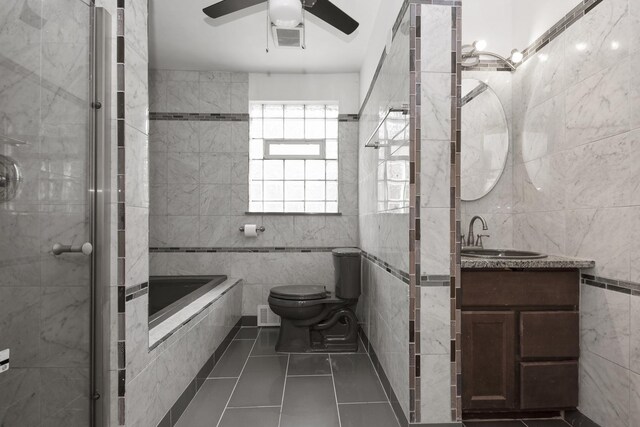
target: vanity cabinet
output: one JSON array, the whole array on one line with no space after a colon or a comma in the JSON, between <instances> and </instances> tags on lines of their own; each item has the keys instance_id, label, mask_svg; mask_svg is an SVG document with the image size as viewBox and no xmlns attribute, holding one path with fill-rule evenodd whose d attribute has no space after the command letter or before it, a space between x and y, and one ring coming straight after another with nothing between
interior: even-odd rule
<instances>
[{"instance_id":1,"label":"vanity cabinet","mask_svg":"<svg viewBox=\"0 0 640 427\"><path fill-rule=\"evenodd\" d=\"M578 403L579 315L579 270L522 271L512 270L463 270L461 299L462 317L462 405L465 413L553 411L576 407Z\"/></svg>"}]
</instances>

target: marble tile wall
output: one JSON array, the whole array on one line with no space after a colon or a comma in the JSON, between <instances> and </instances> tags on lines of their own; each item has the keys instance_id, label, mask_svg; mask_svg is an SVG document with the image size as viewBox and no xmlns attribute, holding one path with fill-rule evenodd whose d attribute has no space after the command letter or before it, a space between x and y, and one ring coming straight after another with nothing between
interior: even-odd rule
<instances>
[{"instance_id":1,"label":"marble tile wall","mask_svg":"<svg viewBox=\"0 0 640 427\"><path fill-rule=\"evenodd\" d=\"M127 426L144 427L155 427L180 396L236 323L240 320L242 300L242 284L238 284L231 290L157 347L149 352L148 341L149 337L147 308L148 304L148 294L127 302L126 313L128 327L127 340L127 350L132 357L127 359L127 373L132 376L127 385L127 397L126 414Z\"/></svg>"},{"instance_id":2,"label":"marble tile wall","mask_svg":"<svg viewBox=\"0 0 640 427\"><path fill-rule=\"evenodd\" d=\"M23 171L22 187L16 198L0 206L0 349L11 348L11 369L0 377L0 425L19 425L84 426L88 418L89 404L85 398L89 385L89 261L74 257L56 258L50 251L55 242L80 244L87 240L86 144L88 137L88 85L89 7L81 0L23 1L4 1L0 19L0 134L24 141L25 145L0 144L0 154L13 158Z\"/></svg>"},{"instance_id":3,"label":"marble tile wall","mask_svg":"<svg viewBox=\"0 0 640 427\"><path fill-rule=\"evenodd\" d=\"M420 116L416 123L419 146L416 155L419 161L419 202L420 242L418 278L416 285L416 320L418 324L415 340L416 364L421 364L416 380L416 420L422 423L442 425L456 421L458 391L455 386L458 366L455 362L458 355L450 355L455 347L456 330L454 321L455 293L457 270L455 260L456 242L455 235L460 215L457 199L459 194L456 166L457 113L460 82L455 59L458 33L456 33L458 10L455 3L450 5L422 4L419 9L420 27L416 32L421 49L416 71L420 76Z\"/></svg>"},{"instance_id":4,"label":"marble tile wall","mask_svg":"<svg viewBox=\"0 0 640 427\"><path fill-rule=\"evenodd\" d=\"M363 329L375 351L396 395L399 403L407 418L409 413L409 360L408 356L409 334L408 324L409 294L409 288L405 282L395 277L378 265L367 259L363 259L362 270L362 281L363 285L362 294L357 307L357 315Z\"/></svg>"},{"instance_id":5,"label":"marble tile wall","mask_svg":"<svg viewBox=\"0 0 640 427\"><path fill-rule=\"evenodd\" d=\"M500 235L499 244L507 243L502 237L512 234L512 247L593 259L597 267L585 273L616 280L639 283L640 277L635 261L640 223L640 207L637 194L640 171L637 166L640 159L640 123L635 112L640 109L637 80L640 3L636 0L604 0L568 29L530 57L512 75L512 188L508 190L509 176L484 200L465 205L466 214L485 213L493 227L492 236ZM580 411L600 424L613 427L635 425L640 417L638 410L639 369L636 365L638 347L637 320L639 310L638 295L583 285L581 299L581 346ZM493 211L481 212L492 203L496 206Z\"/></svg>"},{"instance_id":6,"label":"marble tile wall","mask_svg":"<svg viewBox=\"0 0 640 427\"><path fill-rule=\"evenodd\" d=\"M340 121L339 126L340 167L339 200L341 216L248 215L249 133L248 115L239 121L196 121L152 120L150 131L150 246L155 248L172 247L244 248L257 247L341 247L358 246L357 162L358 122ZM151 108L154 113L216 113L248 114L248 73L153 70L151 74ZM243 315L256 315L257 305L265 303L270 288L276 285L297 284L325 284L332 288L333 263L327 253L247 254L230 253L212 258L226 258L225 262L215 264L221 269L209 273L242 277L247 283ZM210 254L155 254L151 257L169 262L162 271L172 270L176 265L183 274L196 274L198 264ZM246 238L238 229L246 223L264 225L267 230L257 238ZM152 259L152 274L162 274L154 267L163 265ZM304 266L309 266L319 275L309 276Z\"/></svg>"},{"instance_id":7,"label":"marble tile wall","mask_svg":"<svg viewBox=\"0 0 640 427\"><path fill-rule=\"evenodd\" d=\"M387 49L380 71L360 112L358 170L359 218L360 248L408 276L409 266L409 134L404 134L391 145L383 141L381 149L365 148L367 140L390 107L399 107L409 104L409 70L410 24L408 9L404 7L398 19L399 26L392 43ZM358 305L358 317L366 334L377 355L402 409L405 419L409 419L409 290L407 283L395 277L368 259L363 259L363 294ZM390 195L389 189L395 186L398 191L396 195Z\"/></svg>"}]
</instances>

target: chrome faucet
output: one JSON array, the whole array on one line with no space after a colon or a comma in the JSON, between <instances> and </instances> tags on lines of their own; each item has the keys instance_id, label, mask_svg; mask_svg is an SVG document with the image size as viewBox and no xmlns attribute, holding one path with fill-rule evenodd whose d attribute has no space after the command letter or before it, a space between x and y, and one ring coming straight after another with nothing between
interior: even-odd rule
<instances>
[{"instance_id":1,"label":"chrome faucet","mask_svg":"<svg viewBox=\"0 0 640 427\"><path fill-rule=\"evenodd\" d=\"M477 240L475 240L474 231L474 224L476 220L480 220L484 231L488 230L487 222L483 217L479 216L474 216L470 221L468 233L467 238L466 246L473 247L482 247L483 243L482 242L482 237L490 237L487 235L479 235ZM463 237L463 245L464 243L464 235Z\"/></svg>"}]
</instances>

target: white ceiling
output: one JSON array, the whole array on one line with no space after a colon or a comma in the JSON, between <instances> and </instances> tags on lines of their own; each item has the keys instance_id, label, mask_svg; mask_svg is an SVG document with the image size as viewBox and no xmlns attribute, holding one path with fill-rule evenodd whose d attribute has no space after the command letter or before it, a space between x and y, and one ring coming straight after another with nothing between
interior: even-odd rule
<instances>
[{"instance_id":1,"label":"white ceiling","mask_svg":"<svg viewBox=\"0 0 640 427\"><path fill-rule=\"evenodd\" d=\"M201 9L219 0L150 0L150 53L151 67L158 69L202 70L287 73L320 73L359 72L365 57L380 5L383 0L331 0L335 4L359 22L360 26L352 36L347 36L312 15L307 14L306 50L280 49L275 47L269 34L270 52L266 54L266 4L256 6L214 21L205 16Z\"/></svg>"}]
</instances>

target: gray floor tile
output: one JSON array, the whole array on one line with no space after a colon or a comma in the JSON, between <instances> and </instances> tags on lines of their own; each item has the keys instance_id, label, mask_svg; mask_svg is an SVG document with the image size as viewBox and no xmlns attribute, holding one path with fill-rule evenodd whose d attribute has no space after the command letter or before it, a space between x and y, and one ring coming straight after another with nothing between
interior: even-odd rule
<instances>
[{"instance_id":1,"label":"gray floor tile","mask_svg":"<svg viewBox=\"0 0 640 427\"><path fill-rule=\"evenodd\" d=\"M278 427L280 407L276 407L274 408L237 408L239 409L230 408L226 410L219 426L220 427ZM209 425L215 427L215 423Z\"/></svg>"},{"instance_id":2,"label":"gray floor tile","mask_svg":"<svg viewBox=\"0 0 640 427\"><path fill-rule=\"evenodd\" d=\"M332 378L328 376L305 376L301 377L288 377L286 382L280 427L339 427L339 421Z\"/></svg>"},{"instance_id":3,"label":"gray floor tile","mask_svg":"<svg viewBox=\"0 0 640 427\"><path fill-rule=\"evenodd\" d=\"M260 330L259 328L246 327L240 329L234 338L234 340L238 340L253 339L257 338L258 334Z\"/></svg>"},{"instance_id":4,"label":"gray floor tile","mask_svg":"<svg viewBox=\"0 0 640 427\"><path fill-rule=\"evenodd\" d=\"M291 354L289 363L288 374L289 376L296 375L331 375L331 369L328 354Z\"/></svg>"},{"instance_id":5,"label":"gray floor tile","mask_svg":"<svg viewBox=\"0 0 640 427\"><path fill-rule=\"evenodd\" d=\"M387 398L367 354L351 354L339 355L331 354L331 360L338 401L339 403L378 402L386 402Z\"/></svg>"},{"instance_id":6,"label":"gray floor tile","mask_svg":"<svg viewBox=\"0 0 640 427\"><path fill-rule=\"evenodd\" d=\"M400 427L389 403L373 403L371 404L343 404L339 405L340 418L342 427Z\"/></svg>"},{"instance_id":7,"label":"gray floor tile","mask_svg":"<svg viewBox=\"0 0 640 427\"><path fill-rule=\"evenodd\" d=\"M467 427L524 427L525 425L520 421L464 421L463 424Z\"/></svg>"},{"instance_id":8,"label":"gray floor tile","mask_svg":"<svg viewBox=\"0 0 640 427\"><path fill-rule=\"evenodd\" d=\"M237 407L274 406L281 404L288 357L289 356L267 356L265 357L250 357L239 380L238 384L232 396L229 407Z\"/></svg>"},{"instance_id":9,"label":"gray floor tile","mask_svg":"<svg viewBox=\"0 0 640 427\"><path fill-rule=\"evenodd\" d=\"M523 420L522 422L528 427L568 427L571 425L560 419L555 419L553 420Z\"/></svg>"},{"instance_id":10,"label":"gray floor tile","mask_svg":"<svg viewBox=\"0 0 640 427\"><path fill-rule=\"evenodd\" d=\"M279 328L263 328L260 332L256 340L255 346L251 354L253 356L276 355L275 347L277 342L279 332Z\"/></svg>"},{"instance_id":11,"label":"gray floor tile","mask_svg":"<svg viewBox=\"0 0 640 427\"><path fill-rule=\"evenodd\" d=\"M215 426L220 418L236 383L236 379L208 379L203 385L176 424L177 427L208 427Z\"/></svg>"},{"instance_id":12,"label":"gray floor tile","mask_svg":"<svg viewBox=\"0 0 640 427\"><path fill-rule=\"evenodd\" d=\"M221 358L216 364L213 370L209 375L210 378L221 377L237 377L239 376L252 348L254 341L246 340L239 340L235 341L233 340Z\"/></svg>"}]
</instances>

